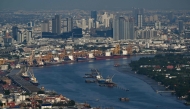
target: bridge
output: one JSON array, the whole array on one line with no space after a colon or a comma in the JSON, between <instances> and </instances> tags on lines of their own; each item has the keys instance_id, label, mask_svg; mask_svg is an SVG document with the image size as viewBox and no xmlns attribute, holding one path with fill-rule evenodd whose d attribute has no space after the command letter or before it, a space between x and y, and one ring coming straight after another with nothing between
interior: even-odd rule
<instances>
[{"instance_id":1,"label":"bridge","mask_svg":"<svg viewBox=\"0 0 190 109\"><path fill-rule=\"evenodd\" d=\"M158 90L155 92L160 93L169 93L176 92L174 90L166 91L160 91Z\"/></svg>"},{"instance_id":2,"label":"bridge","mask_svg":"<svg viewBox=\"0 0 190 109\"><path fill-rule=\"evenodd\" d=\"M20 77L20 73L22 73L23 69L13 69L10 73L9 75L8 73L8 77L15 83L23 89L29 93L35 93L39 91L40 89L36 86L35 86L28 81L27 81L24 79Z\"/></svg>"}]
</instances>

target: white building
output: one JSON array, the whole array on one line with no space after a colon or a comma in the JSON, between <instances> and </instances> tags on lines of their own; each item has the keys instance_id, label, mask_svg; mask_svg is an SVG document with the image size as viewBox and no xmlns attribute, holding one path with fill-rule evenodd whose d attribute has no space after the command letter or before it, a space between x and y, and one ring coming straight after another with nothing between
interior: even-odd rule
<instances>
[{"instance_id":1,"label":"white building","mask_svg":"<svg viewBox=\"0 0 190 109\"><path fill-rule=\"evenodd\" d=\"M17 37L17 41L18 43L22 43L24 40L24 35L22 31L20 31L16 34L18 34Z\"/></svg>"},{"instance_id":2,"label":"white building","mask_svg":"<svg viewBox=\"0 0 190 109\"><path fill-rule=\"evenodd\" d=\"M101 21L104 25L105 27L109 27L109 21L110 17L109 19L108 15L106 11L101 17Z\"/></svg>"},{"instance_id":3,"label":"white building","mask_svg":"<svg viewBox=\"0 0 190 109\"><path fill-rule=\"evenodd\" d=\"M82 19L81 24L82 29L85 30L86 30L86 20L84 19Z\"/></svg>"},{"instance_id":4,"label":"white building","mask_svg":"<svg viewBox=\"0 0 190 109\"><path fill-rule=\"evenodd\" d=\"M32 38L32 31L28 31L26 36L26 40L27 42L31 42Z\"/></svg>"},{"instance_id":5,"label":"white building","mask_svg":"<svg viewBox=\"0 0 190 109\"><path fill-rule=\"evenodd\" d=\"M156 22L155 25L155 29L159 29L158 30L162 29L161 24L161 22Z\"/></svg>"},{"instance_id":6,"label":"white building","mask_svg":"<svg viewBox=\"0 0 190 109\"><path fill-rule=\"evenodd\" d=\"M89 18L88 23L88 29L90 29L94 27L93 23L94 25L93 20L92 18L91 18Z\"/></svg>"}]
</instances>

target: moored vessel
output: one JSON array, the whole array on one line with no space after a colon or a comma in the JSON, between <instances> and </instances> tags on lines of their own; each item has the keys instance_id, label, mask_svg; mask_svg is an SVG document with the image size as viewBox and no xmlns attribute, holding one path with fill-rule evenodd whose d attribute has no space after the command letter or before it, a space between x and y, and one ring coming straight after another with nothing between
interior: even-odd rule
<instances>
[{"instance_id":1,"label":"moored vessel","mask_svg":"<svg viewBox=\"0 0 190 109\"><path fill-rule=\"evenodd\" d=\"M25 67L24 70L24 71L21 75L21 77L28 81L30 80L30 77L28 73L29 67Z\"/></svg>"}]
</instances>

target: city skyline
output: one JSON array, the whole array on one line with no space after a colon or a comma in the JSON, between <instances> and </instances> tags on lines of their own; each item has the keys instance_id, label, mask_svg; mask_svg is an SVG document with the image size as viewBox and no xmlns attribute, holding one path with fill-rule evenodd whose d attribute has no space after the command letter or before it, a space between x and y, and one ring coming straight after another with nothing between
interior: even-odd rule
<instances>
[{"instance_id":1,"label":"city skyline","mask_svg":"<svg viewBox=\"0 0 190 109\"><path fill-rule=\"evenodd\" d=\"M53 0L55 1L49 0L44 1L42 0L19 0L14 1L10 0L1 0L0 9L15 10L19 10L21 9L28 10L49 9L57 10L58 9L89 9L93 10L94 9L98 10L101 9L130 9L133 7L143 8L152 9L190 9L189 5L190 3L190 1L188 0L166 0L168 1L162 0L139 0L126 0L128 1L120 0L99 0L93 1L95 0L80 0L80 2L78 2L75 0L63 0L65 1L59 0Z\"/></svg>"}]
</instances>

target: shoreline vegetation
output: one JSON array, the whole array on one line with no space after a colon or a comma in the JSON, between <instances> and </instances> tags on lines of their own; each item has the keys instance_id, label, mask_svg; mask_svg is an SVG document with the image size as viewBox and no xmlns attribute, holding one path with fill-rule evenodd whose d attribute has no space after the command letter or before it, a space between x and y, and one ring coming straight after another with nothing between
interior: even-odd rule
<instances>
[{"instance_id":1,"label":"shoreline vegetation","mask_svg":"<svg viewBox=\"0 0 190 109\"><path fill-rule=\"evenodd\" d=\"M131 61L131 63L129 63L129 67L128 65L120 65L117 69L121 72L129 72L129 74L138 78L142 80L148 84L158 93L160 92L158 91L171 92L171 95L175 95L179 100L183 100L187 101L183 104L189 105L190 103L190 70L189 72L190 66L190 55L184 54L158 54L153 57L141 57L139 60L135 61ZM129 69L130 66L131 70L132 71L126 71L127 66Z\"/></svg>"}]
</instances>

